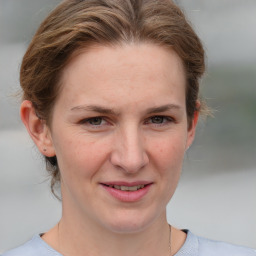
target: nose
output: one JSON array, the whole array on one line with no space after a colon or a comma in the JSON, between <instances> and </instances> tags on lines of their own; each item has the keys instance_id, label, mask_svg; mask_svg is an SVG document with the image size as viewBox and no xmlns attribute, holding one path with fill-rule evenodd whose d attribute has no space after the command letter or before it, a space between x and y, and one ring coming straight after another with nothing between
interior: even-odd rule
<instances>
[{"instance_id":1,"label":"nose","mask_svg":"<svg viewBox=\"0 0 256 256\"><path fill-rule=\"evenodd\" d=\"M123 170L128 173L136 173L148 164L149 160L148 155L145 148L144 142L145 142L143 137L140 133L137 128L129 128L131 129L126 129L122 131L117 132L113 145L113 149L111 155L110 160L113 165Z\"/></svg>"}]
</instances>

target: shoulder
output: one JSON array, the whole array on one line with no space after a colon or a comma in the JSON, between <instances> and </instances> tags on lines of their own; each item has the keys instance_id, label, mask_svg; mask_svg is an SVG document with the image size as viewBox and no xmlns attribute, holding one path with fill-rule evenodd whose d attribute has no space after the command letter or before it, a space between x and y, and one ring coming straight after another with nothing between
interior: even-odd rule
<instances>
[{"instance_id":1,"label":"shoulder","mask_svg":"<svg viewBox=\"0 0 256 256\"><path fill-rule=\"evenodd\" d=\"M228 255L237 256L256 256L256 250L249 248L228 243L217 241L212 240L200 237L198 237L198 243L199 255L204 255L215 256L213 255L224 256Z\"/></svg>"},{"instance_id":2,"label":"shoulder","mask_svg":"<svg viewBox=\"0 0 256 256\"><path fill-rule=\"evenodd\" d=\"M175 256L191 255L196 256L203 256L207 255L208 256L256 256L256 250L241 246L233 245L229 243L221 242L212 240L205 238L199 237L195 235L188 231L187 233L187 237L186 241L184 245L181 249Z\"/></svg>"},{"instance_id":3,"label":"shoulder","mask_svg":"<svg viewBox=\"0 0 256 256\"><path fill-rule=\"evenodd\" d=\"M36 235L30 240L24 244L16 248L6 252L0 256L3 256L47 256L61 256L61 254L60 254L54 250L49 246L41 239L39 235Z\"/></svg>"}]
</instances>

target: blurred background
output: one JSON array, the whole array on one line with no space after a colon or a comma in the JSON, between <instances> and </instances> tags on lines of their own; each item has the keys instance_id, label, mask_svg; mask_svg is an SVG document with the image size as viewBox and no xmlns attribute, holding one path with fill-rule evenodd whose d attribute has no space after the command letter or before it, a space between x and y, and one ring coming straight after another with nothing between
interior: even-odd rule
<instances>
[{"instance_id":1,"label":"blurred background","mask_svg":"<svg viewBox=\"0 0 256 256\"><path fill-rule=\"evenodd\" d=\"M208 70L202 82L202 94L214 111L215 117L200 122L195 142L186 154L181 180L176 193L168 206L168 220L177 227L189 229L196 234L201 236L256 248L256 85L256 0L224 0L220 1L204 0L176 0L189 18L204 44L207 54ZM19 118L19 107L20 99L15 96L19 88L18 74L22 56L36 28L51 9L61 1L58 0L0 0L0 253L18 245L27 240L34 234L46 231L57 222L61 214L60 204L50 193L48 176L44 170L44 163L25 131Z\"/></svg>"}]
</instances>

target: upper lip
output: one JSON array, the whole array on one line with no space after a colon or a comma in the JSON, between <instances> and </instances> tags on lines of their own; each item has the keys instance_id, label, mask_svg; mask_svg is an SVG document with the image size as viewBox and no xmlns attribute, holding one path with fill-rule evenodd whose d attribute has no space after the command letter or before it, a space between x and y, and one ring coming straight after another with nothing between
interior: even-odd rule
<instances>
[{"instance_id":1,"label":"upper lip","mask_svg":"<svg viewBox=\"0 0 256 256\"><path fill-rule=\"evenodd\" d=\"M104 185L111 186L109 185L125 186L130 187L142 185L149 185L153 183L154 182L144 181L137 181L133 182L119 181L113 181L109 182L101 182L99 183Z\"/></svg>"}]
</instances>

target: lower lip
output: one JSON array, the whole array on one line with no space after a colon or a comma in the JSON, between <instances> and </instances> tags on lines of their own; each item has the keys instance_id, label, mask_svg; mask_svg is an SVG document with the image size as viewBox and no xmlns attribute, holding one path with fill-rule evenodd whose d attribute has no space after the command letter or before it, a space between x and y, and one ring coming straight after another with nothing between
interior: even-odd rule
<instances>
[{"instance_id":1,"label":"lower lip","mask_svg":"<svg viewBox=\"0 0 256 256\"><path fill-rule=\"evenodd\" d=\"M152 184L149 184L143 188L135 191L124 191L120 190L110 187L103 185L102 186L107 190L110 195L119 200L123 202L135 202L141 200L149 191Z\"/></svg>"}]
</instances>

